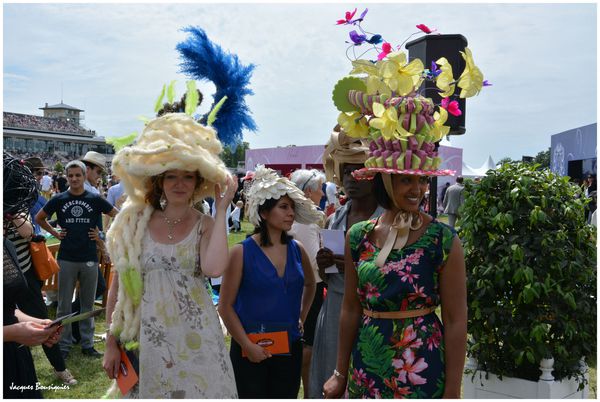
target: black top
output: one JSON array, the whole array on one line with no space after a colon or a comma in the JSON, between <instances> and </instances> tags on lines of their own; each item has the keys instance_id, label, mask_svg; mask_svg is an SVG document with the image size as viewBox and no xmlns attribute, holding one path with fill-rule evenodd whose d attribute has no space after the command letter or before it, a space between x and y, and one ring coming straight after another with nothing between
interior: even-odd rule
<instances>
[{"instance_id":1,"label":"black top","mask_svg":"<svg viewBox=\"0 0 600 402\"><path fill-rule=\"evenodd\" d=\"M75 262L80 262L97 261L96 242L90 239L88 233L91 228L101 227L102 217L102 213L108 213L114 208L110 203L98 195L85 191L80 195L76 196L67 191L59 194L49 200L43 208L47 215L51 216L56 212L58 224L67 231L66 237L61 240L58 255L58 259Z\"/></svg>"}]
</instances>

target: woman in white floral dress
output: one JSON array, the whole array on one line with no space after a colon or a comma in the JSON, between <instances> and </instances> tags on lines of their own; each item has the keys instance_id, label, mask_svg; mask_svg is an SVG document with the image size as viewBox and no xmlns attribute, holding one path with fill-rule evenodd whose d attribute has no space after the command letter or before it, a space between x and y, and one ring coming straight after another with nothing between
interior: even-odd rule
<instances>
[{"instance_id":1,"label":"woman in white floral dress","mask_svg":"<svg viewBox=\"0 0 600 402\"><path fill-rule=\"evenodd\" d=\"M136 144L119 151L113 161L113 170L122 178L128 198L108 233L108 246L117 271L112 281L107 308L107 315L110 326L103 366L109 377L114 378L119 373L120 349L132 350L139 358L139 382L124 396L136 398L237 398L234 376L217 313L205 285L204 276L219 277L227 267L228 255L225 221L225 211L238 187L218 157L221 147L214 131L199 124L189 116L177 113L165 115L149 122ZM214 197L217 212L214 219L195 210L192 205L208 194ZM116 394L117 387L113 386L110 396Z\"/></svg>"}]
</instances>

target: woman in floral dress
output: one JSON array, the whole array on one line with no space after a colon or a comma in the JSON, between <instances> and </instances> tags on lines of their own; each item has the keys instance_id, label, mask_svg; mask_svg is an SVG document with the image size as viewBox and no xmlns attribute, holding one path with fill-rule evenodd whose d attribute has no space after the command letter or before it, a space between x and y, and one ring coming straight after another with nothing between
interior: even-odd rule
<instances>
[{"instance_id":1,"label":"woman in floral dress","mask_svg":"<svg viewBox=\"0 0 600 402\"><path fill-rule=\"evenodd\" d=\"M228 254L225 221L225 213L238 186L218 157L222 147L214 131L197 123L192 117L182 113L168 113L149 122L135 144L119 151L113 160L113 170L122 178L128 198L108 232L108 248L115 267L107 305L107 320L110 325L103 365L110 379L119 377L121 349L130 350L139 360L139 382L123 396L130 398L213 398L222 399L237 398L234 374L217 313L205 285L205 276L214 277L222 275L227 266ZM193 204L208 195L214 196L216 215L214 219L195 210ZM117 388L114 384L109 396L116 396Z\"/></svg>"},{"instance_id":2,"label":"woman in floral dress","mask_svg":"<svg viewBox=\"0 0 600 402\"><path fill-rule=\"evenodd\" d=\"M347 395L352 398L423 398L460 397L460 386L466 346L466 280L462 248L456 233L448 226L419 211L418 206L427 188L428 177L415 175L391 175L392 197L388 197L380 174L375 179L375 193L379 203L387 209L379 219L361 222L351 228L347 237L346 268L346 289L340 324L340 341L338 351L337 370L324 387L324 397L340 397L347 379ZM393 247L382 265L378 257L386 251L385 241L396 217L402 211L409 212L406 243L400 248ZM440 305L443 325L434 310Z\"/></svg>"}]
</instances>

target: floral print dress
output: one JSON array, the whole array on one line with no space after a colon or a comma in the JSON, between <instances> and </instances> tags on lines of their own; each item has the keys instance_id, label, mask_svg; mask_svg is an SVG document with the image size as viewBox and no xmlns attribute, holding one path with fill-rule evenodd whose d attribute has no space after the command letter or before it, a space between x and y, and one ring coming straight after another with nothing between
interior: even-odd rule
<instances>
[{"instance_id":1,"label":"floral print dress","mask_svg":"<svg viewBox=\"0 0 600 402\"><path fill-rule=\"evenodd\" d=\"M142 253L142 271L144 286L141 309L140 354L139 384L129 396L149 399L160 398L207 398L224 399L237 398L237 394L232 366L227 352L219 319L202 275L194 276L200 219L188 236L177 244L164 244L155 242L147 231L144 238Z\"/></svg>"},{"instance_id":2,"label":"floral print dress","mask_svg":"<svg viewBox=\"0 0 600 402\"><path fill-rule=\"evenodd\" d=\"M404 319L377 319L363 316L353 348L348 376L348 394L350 398L441 398L444 391L444 356L443 325L434 312L424 316ZM362 308L377 311L398 311L420 309L440 305L439 275L449 254L455 232L450 227L435 220L428 225L424 234L414 243L399 250L392 250L382 269L375 265L375 261L380 250L369 241L367 236L376 224L375 220L356 223L349 231L352 258L355 262L358 278L358 295Z\"/></svg>"}]
</instances>

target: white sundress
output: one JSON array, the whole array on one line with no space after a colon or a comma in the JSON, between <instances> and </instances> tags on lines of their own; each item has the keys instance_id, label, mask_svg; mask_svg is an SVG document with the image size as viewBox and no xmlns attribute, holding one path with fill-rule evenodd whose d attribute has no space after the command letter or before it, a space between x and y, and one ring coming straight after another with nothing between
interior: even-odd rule
<instances>
[{"instance_id":1,"label":"white sundress","mask_svg":"<svg viewBox=\"0 0 600 402\"><path fill-rule=\"evenodd\" d=\"M238 398L231 361L227 352L219 319L206 286L203 275L194 276L200 219L186 238L175 244L164 244L153 241L148 231L144 236L142 254L142 271L144 290L141 307L140 356L139 384L130 397L147 398L206 398L225 399Z\"/></svg>"}]
</instances>

